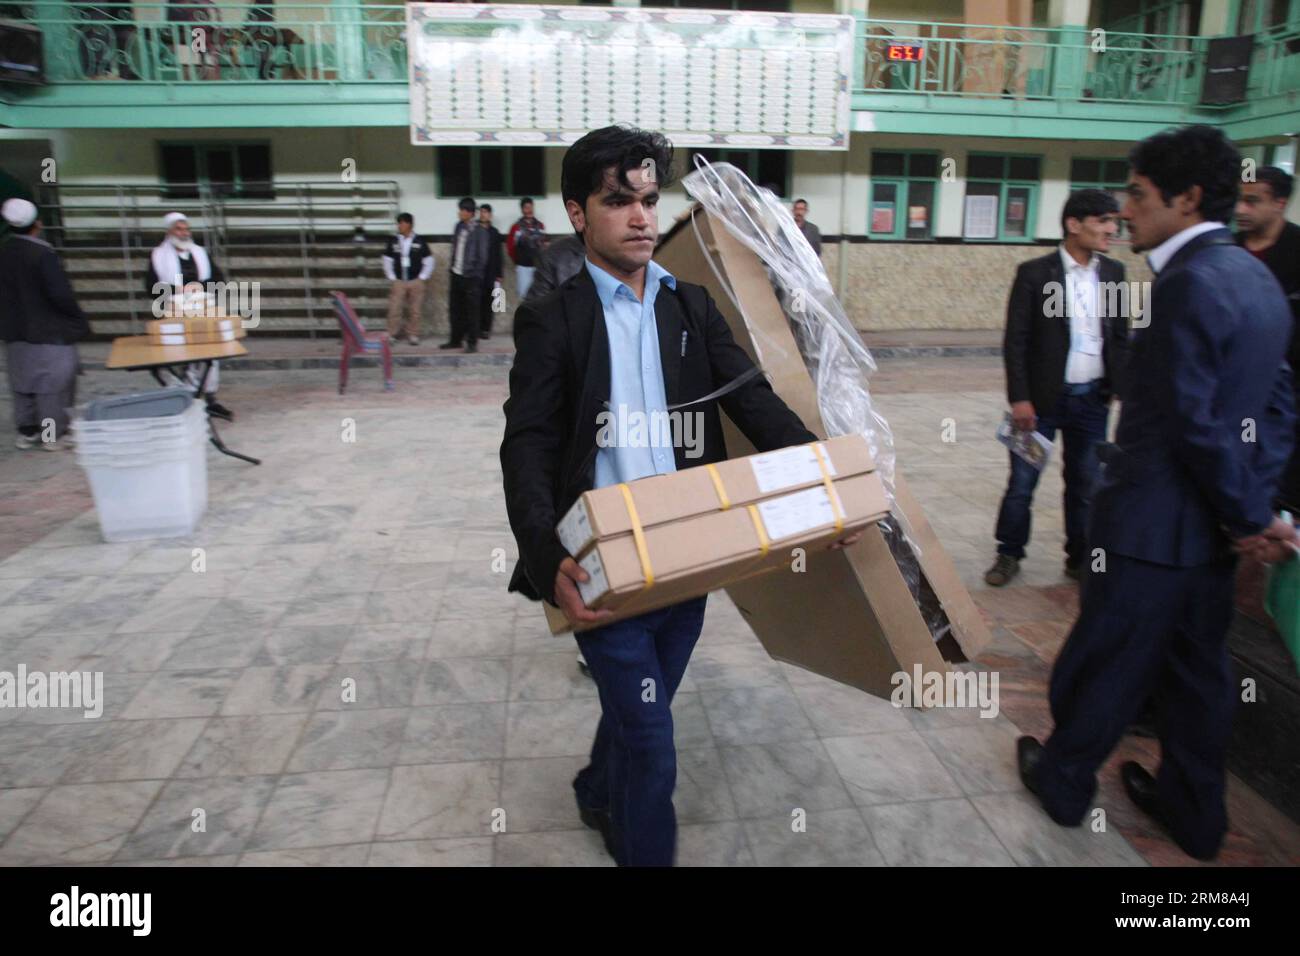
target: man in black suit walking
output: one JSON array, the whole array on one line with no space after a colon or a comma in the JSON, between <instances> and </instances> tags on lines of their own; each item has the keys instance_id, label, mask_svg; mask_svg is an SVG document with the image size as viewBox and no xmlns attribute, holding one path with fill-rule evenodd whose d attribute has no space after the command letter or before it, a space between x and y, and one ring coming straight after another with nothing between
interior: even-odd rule
<instances>
[{"instance_id":1,"label":"man in black suit walking","mask_svg":"<svg viewBox=\"0 0 1300 956\"><path fill-rule=\"evenodd\" d=\"M521 554L508 589L558 605L574 624L593 624L611 616L585 608L576 586L588 576L558 542L555 526L582 491L726 459L718 403L758 450L770 450L816 439L761 376L750 377L753 366L704 288L679 281L654 261L659 191L671 181L672 147L661 134L613 125L587 134L566 151L562 169L562 193L571 224L586 244L584 266L550 295L521 304L514 317L515 361L512 368L501 459L508 516ZM577 640L599 691L602 712L589 763L573 783L581 820L604 835L607 848L621 865L672 865L677 840L672 798L676 769L671 702L702 627L706 599L701 597L578 634ZM681 443L628 445L597 445L602 415L653 415L735 383L732 392L694 407L703 437L698 457L687 458Z\"/></svg>"},{"instance_id":2,"label":"man in black suit walking","mask_svg":"<svg viewBox=\"0 0 1300 956\"><path fill-rule=\"evenodd\" d=\"M1276 561L1295 539L1295 529L1270 510L1277 482L1292 447L1294 415L1290 368L1284 362L1292 318L1282 290L1265 265L1237 246L1224 224L1233 213L1241 167L1240 154L1218 129L1194 126L1158 134L1133 148L1125 209L1135 251L1147 251L1156 279L1148 312L1133 337L1124 406L1114 446L1107 446L1093 510L1089 546L1103 549L1104 567L1089 562L1079 616L1052 670L1049 695L1055 728L1044 746L1030 736L1018 740L1020 776L1054 821L1069 826L1081 824L1096 791L1096 773L1144 703L1154 695L1162 761L1155 777L1133 761L1120 767L1121 781L1134 804L1158 821L1188 855L1205 860L1216 856L1226 830L1225 761L1236 692L1225 643L1233 612L1235 549Z\"/></svg>"},{"instance_id":3,"label":"man in black suit walking","mask_svg":"<svg viewBox=\"0 0 1300 956\"><path fill-rule=\"evenodd\" d=\"M1019 266L1008 304L1003 350L1013 427L1025 431L1036 430L1052 441L1060 429L1064 445L1065 573L1076 580L1086 556L1086 538L1089 503L1097 469L1096 446L1104 440L1110 399L1119 392L1127 345L1128 323L1124 266L1104 255L1117 228L1118 204L1112 196L1099 190L1082 190L1071 194L1062 212L1063 243L1056 250ZM1030 536L1032 497L1041 473L1018 455L1010 454L1010 477L996 524L997 558L984 577L989 586L1003 586L1017 574Z\"/></svg>"}]
</instances>

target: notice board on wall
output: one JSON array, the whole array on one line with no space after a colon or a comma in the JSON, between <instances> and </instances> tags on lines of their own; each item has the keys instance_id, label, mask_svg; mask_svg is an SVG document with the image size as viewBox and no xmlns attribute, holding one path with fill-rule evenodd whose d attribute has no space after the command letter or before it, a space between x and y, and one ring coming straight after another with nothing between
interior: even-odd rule
<instances>
[{"instance_id":1,"label":"notice board on wall","mask_svg":"<svg viewBox=\"0 0 1300 956\"><path fill-rule=\"evenodd\" d=\"M775 149L847 149L850 117L849 84L852 67L853 18L834 15L635 8L414 3L406 6L411 142L418 145L566 145L593 129L623 121L663 133L677 146L723 145Z\"/></svg>"}]
</instances>

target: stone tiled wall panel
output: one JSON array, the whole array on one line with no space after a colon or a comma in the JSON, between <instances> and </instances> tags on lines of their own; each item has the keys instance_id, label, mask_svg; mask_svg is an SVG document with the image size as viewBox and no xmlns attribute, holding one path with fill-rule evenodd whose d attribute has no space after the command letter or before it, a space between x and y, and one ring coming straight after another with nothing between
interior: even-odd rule
<instances>
[{"instance_id":1,"label":"stone tiled wall panel","mask_svg":"<svg viewBox=\"0 0 1300 956\"><path fill-rule=\"evenodd\" d=\"M849 245L844 306L855 326L864 331L923 329L1000 329L1004 326L1006 302L1017 265L1055 249L1049 246L913 244L901 243L854 243ZM1114 246L1110 255L1125 264L1129 281L1149 281L1152 276L1142 257L1129 253L1127 246ZM833 284L837 283L839 246L827 246L822 256Z\"/></svg>"}]
</instances>

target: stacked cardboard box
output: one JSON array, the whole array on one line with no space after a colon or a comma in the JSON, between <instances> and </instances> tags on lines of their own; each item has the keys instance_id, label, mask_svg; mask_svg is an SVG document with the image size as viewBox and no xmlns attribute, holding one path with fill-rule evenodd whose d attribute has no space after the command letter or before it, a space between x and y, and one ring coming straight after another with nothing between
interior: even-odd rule
<instances>
[{"instance_id":1,"label":"stacked cardboard box","mask_svg":"<svg viewBox=\"0 0 1300 956\"><path fill-rule=\"evenodd\" d=\"M950 663L974 658L991 640L991 634L902 476L905 460L895 470L895 503L908 521L915 550L873 528L851 549L809 551L807 573L768 575L758 581L739 581L727 586L727 592L771 656L887 699L899 672L947 673ZM735 339L764 371L776 392L815 434L826 435L815 386L762 260L700 206L683 215L657 249L655 259L679 280L705 286L725 318ZM724 415L724 430L729 454L745 455L754 448ZM919 578L911 589L895 557L895 550L908 550L919 563ZM936 635L927 624L932 610L943 622Z\"/></svg>"},{"instance_id":2,"label":"stacked cardboard box","mask_svg":"<svg viewBox=\"0 0 1300 956\"><path fill-rule=\"evenodd\" d=\"M229 341L243 337L240 319L228 317L179 317L147 321L146 332L153 344L166 345L204 344Z\"/></svg>"},{"instance_id":3,"label":"stacked cardboard box","mask_svg":"<svg viewBox=\"0 0 1300 956\"><path fill-rule=\"evenodd\" d=\"M883 518L888 512L887 498L863 436L851 435L589 491L578 500L556 529L561 542L591 577L578 588L586 606L614 611L611 622L662 607L807 559L806 555ZM573 628L558 610L548 607L548 623L556 634Z\"/></svg>"}]
</instances>

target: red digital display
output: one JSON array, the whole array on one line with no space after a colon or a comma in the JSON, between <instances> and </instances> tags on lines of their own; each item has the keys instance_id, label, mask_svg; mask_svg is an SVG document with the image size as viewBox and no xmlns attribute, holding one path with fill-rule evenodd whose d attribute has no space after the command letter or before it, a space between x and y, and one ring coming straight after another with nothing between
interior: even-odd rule
<instances>
[{"instance_id":1,"label":"red digital display","mask_svg":"<svg viewBox=\"0 0 1300 956\"><path fill-rule=\"evenodd\" d=\"M924 54L924 47L920 45L902 44L892 44L887 47L887 59L891 61L904 61L913 62L922 61Z\"/></svg>"}]
</instances>

